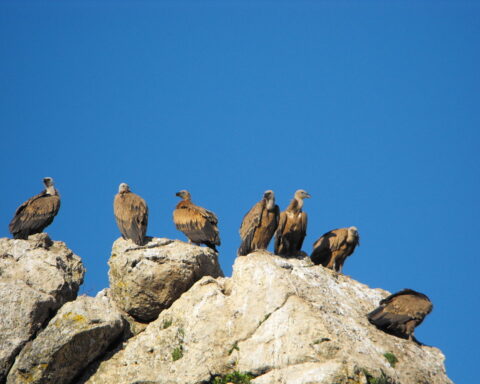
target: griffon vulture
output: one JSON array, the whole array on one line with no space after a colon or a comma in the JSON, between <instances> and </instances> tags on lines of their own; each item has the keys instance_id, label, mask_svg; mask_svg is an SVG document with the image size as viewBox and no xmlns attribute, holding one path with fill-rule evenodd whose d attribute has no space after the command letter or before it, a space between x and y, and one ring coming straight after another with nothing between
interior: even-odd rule
<instances>
[{"instance_id":1,"label":"griffon vulture","mask_svg":"<svg viewBox=\"0 0 480 384\"><path fill-rule=\"evenodd\" d=\"M297 255L301 250L304 239L306 235L307 221L307 215L302 209L305 198L311 198L310 194L303 190L297 190L287 209L280 214L279 224L275 234L275 240L274 249L276 255L290 256Z\"/></svg>"},{"instance_id":2,"label":"griffon vulture","mask_svg":"<svg viewBox=\"0 0 480 384\"><path fill-rule=\"evenodd\" d=\"M268 190L264 194L262 200L256 203L244 217L239 231L242 241L238 251L238 256L246 255L258 249L266 249L277 227L279 219L279 207L275 203L274 191Z\"/></svg>"},{"instance_id":3,"label":"griffon vulture","mask_svg":"<svg viewBox=\"0 0 480 384\"><path fill-rule=\"evenodd\" d=\"M347 257L351 255L355 250L356 246L360 244L360 240L357 228L352 226L353 227L336 229L326 233L315 242L313 246L313 251L311 255L311 259L315 265L321 264L325 267L341 273L343 265Z\"/></svg>"},{"instance_id":4,"label":"griffon vulture","mask_svg":"<svg viewBox=\"0 0 480 384\"><path fill-rule=\"evenodd\" d=\"M50 177L46 177L42 180L45 186L45 190L28 200L18 207L12 220L9 225L9 230L15 239L27 239L29 235L40 233L49 225L52 223L60 208L60 196L54 186L54 180Z\"/></svg>"},{"instance_id":5,"label":"griffon vulture","mask_svg":"<svg viewBox=\"0 0 480 384\"><path fill-rule=\"evenodd\" d=\"M212 212L206 209L196 205L191 202L191 194L186 190L179 191L175 194L183 199L183 200L178 203L173 213L173 220L177 229L183 232L191 242L198 245L201 244L205 244L216 252L218 251L215 246L221 244L217 226L218 222L217 216Z\"/></svg>"},{"instance_id":6,"label":"griffon vulture","mask_svg":"<svg viewBox=\"0 0 480 384\"><path fill-rule=\"evenodd\" d=\"M115 196L114 201L114 215L119 229L124 239L129 239L138 245L143 245L148 223L148 208L145 200L136 194L131 192L127 183L120 183L118 192Z\"/></svg>"},{"instance_id":7,"label":"griffon vulture","mask_svg":"<svg viewBox=\"0 0 480 384\"><path fill-rule=\"evenodd\" d=\"M380 301L380 306L368 314L368 320L378 328L390 334L410 340L412 341L415 327L421 324L424 319L432 310L433 306L429 298L425 295L410 289L405 289Z\"/></svg>"}]
</instances>

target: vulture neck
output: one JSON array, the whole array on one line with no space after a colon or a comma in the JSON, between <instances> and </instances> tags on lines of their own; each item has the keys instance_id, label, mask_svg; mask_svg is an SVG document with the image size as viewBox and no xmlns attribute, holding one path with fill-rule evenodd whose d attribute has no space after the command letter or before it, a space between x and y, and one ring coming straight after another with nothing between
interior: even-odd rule
<instances>
[{"instance_id":1,"label":"vulture neck","mask_svg":"<svg viewBox=\"0 0 480 384\"><path fill-rule=\"evenodd\" d=\"M57 193L57 192L54 186L52 185L49 186L45 188L47 189L45 190L46 194L51 195L56 195Z\"/></svg>"},{"instance_id":2,"label":"vulture neck","mask_svg":"<svg viewBox=\"0 0 480 384\"><path fill-rule=\"evenodd\" d=\"M353 232L349 231L348 230L347 239L347 243L355 243L357 239L356 240L356 236Z\"/></svg>"},{"instance_id":3,"label":"vulture neck","mask_svg":"<svg viewBox=\"0 0 480 384\"><path fill-rule=\"evenodd\" d=\"M275 201L273 199L269 199L267 200L266 201L266 208L268 211L272 211L274 209L275 205Z\"/></svg>"},{"instance_id":4,"label":"vulture neck","mask_svg":"<svg viewBox=\"0 0 480 384\"><path fill-rule=\"evenodd\" d=\"M290 203L287 209L288 211L292 211L296 213L301 212L303 205L303 200L301 199L294 198Z\"/></svg>"}]
</instances>

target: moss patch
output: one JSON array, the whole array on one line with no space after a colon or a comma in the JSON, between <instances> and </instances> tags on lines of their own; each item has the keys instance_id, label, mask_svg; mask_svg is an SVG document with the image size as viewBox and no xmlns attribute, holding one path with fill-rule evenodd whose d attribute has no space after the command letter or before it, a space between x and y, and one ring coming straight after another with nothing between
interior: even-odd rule
<instances>
[{"instance_id":1,"label":"moss patch","mask_svg":"<svg viewBox=\"0 0 480 384\"><path fill-rule=\"evenodd\" d=\"M396 367L395 366L398 361L397 357L392 353L388 352L383 355L385 358L389 363L392 367Z\"/></svg>"},{"instance_id":2,"label":"moss patch","mask_svg":"<svg viewBox=\"0 0 480 384\"><path fill-rule=\"evenodd\" d=\"M251 383L251 381L255 376L249 373L244 373L236 371L223 376L218 376L213 379L210 383L211 384L225 384L229 383L238 384L247 384Z\"/></svg>"},{"instance_id":3,"label":"moss patch","mask_svg":"<svg viewBox=\"0 0 480 384\"><path fill-rule=\"evenodd\" d=\"M365 369L362 369L368 384L400 384L391 378L385 375L386 374L382 371L381 370L381 375L377 377L375 377L369 372Z\"/></svg>"},{"instance_id":4,"label":"moss patch","mask_svg":"<svg viewBox=\"0 0 480 384\"><path fill-rule=\"evenodd\" d=\"M183 348L180 344L180 346L175 348L172 352L172 360L175 361L176 361L182 358L183 356Z\"/></svg>"}]
</instances>

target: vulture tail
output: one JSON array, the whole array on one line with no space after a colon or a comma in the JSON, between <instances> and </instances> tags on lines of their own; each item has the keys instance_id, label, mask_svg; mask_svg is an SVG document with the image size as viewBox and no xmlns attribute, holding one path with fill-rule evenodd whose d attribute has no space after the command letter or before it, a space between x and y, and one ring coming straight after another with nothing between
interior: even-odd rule
<instances>
[{"instance_id":1,"label":"vulture tail","mask_svg":"<svg viewBox=\"0 0 480 384\"><path fill-rule=\"evenodd\" d=\"M208 247L210 248L217 253L218 253L218 251L214 243L210 242L205 242L204 244Z\"/></svg>"},{"instance_id":2,"label":"vulture tail","mask_svg":"<svg viewBox=\"0 0 480 384\"><path fill-rule=\"evenodd\" d=\"M243 256L247 255L252 252L252 250L251 246L255 232L254 230L251 230L242 242L237 252L238 256Z\"/></svg>"}]
</instances>

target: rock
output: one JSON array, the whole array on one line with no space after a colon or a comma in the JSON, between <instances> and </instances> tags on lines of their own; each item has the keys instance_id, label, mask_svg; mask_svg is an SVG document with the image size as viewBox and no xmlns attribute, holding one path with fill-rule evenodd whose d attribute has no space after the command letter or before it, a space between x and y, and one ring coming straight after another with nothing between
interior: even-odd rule
<instances>
[{"instance_id":1,"label":"rock","mask_svg":"<svg viewBox=\"0 0 480 384\"><path fill-rule=\"evenodd\" d=\"M111 304L108 297L101 291L96 298L82 296L71 302L65 304L52 319L46 328L40 332L34 340L26 345L16 359L7 378L7 384L20 384L24 383L41 384L55 383L59 384L68 383L91 362L100 355L116 340L122 332L124 327L124 322L120 314Z\"/></svg>"},{"instance_id":2,"label":"rock","mask_svg":"<svg viewBox=\"0 0 480 384\"><path fill-rule=\"evenodd\" d=\"M13 363L15 357L20 351L24 344L42 327L44 323L58 306L53 297L44 293L35 290L24 284L7 281L7 282L0 281L0 326L2 330L0 333L0 382L3 382L10 367Z\"/></svg>"},{"instance_id":3,"label":"rock","mask_svg":"<svg viewBox=\"0 0 480 384\"><path fill-rule=\"evenodd\" d=\"M0 239L0 330L0 382L4 381L8 371L20 349L34 336L62 304L75 298L82 282L85 271L80 258L76 255L62 242L52 241L45 232L30 236L28 240Z\"/></svg>"},{"instance_id":4,"label":"rock","mask_svg":"<svg viewBox=\"0 0 480 384\"><path fill-rule=\"evenodd\" d=\"M168 239L153 238L144 246L138 246L129 240L119 238L113 245L111 257L109 261L109 277L112 298L121 309L140 321L147 322L155 319L162 310L167 308L198 280L207 275L215 277L223 276L216 253L209 248L202 247Z\"/></svg>"},{"instance_id":5,"label":"rock","mask_svg":"<svg viewBox=\"0 0 480 384\"><path fill-rule=\"evenodd\" d=\"M421 345L383 333L369 323L366 316L389 292L370 288L346 276L339 275L320 266L315 266L307 259L283 259L265 252L258 252L236 259L232 279L204 277L167 309L141 333L127 341L123 347L107 360L100 362L76 384L131 383L193 384L210 382L214 376L235 372L250 372L256 377L251 383L331 384L379 382L383 378L384 382L408 384L452 384L445 372L443 355L437 348ZM393 368L385 356L388 352L394 355L398 361Z\"/></svg>"}]
</instances>

